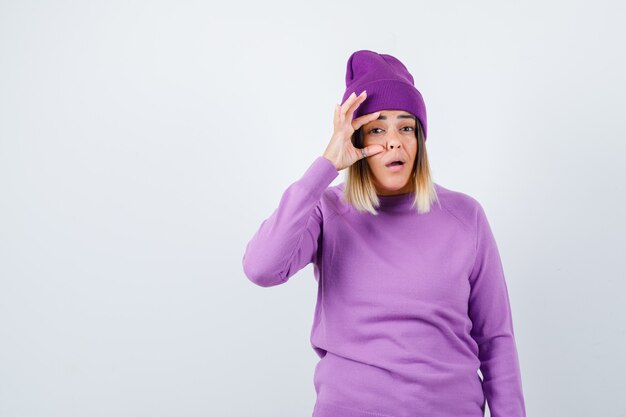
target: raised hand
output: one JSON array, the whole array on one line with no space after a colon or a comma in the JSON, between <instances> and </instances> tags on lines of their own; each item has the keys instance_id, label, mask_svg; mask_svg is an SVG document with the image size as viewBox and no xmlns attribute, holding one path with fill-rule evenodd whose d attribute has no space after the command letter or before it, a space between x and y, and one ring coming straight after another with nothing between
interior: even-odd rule
<instances>
[{"instance_id":1,"label":"raised hand","mask_svg":"<svg viewBox=\"0 0 626 417\"><path fill-rule=\"evenodd\" d=\"M348 167L364 157L361 149L354 147L351 140L353 133L362 126L378 118L380 112L370 113L351 120L358 106L368 97L365 90L358 96L353 92L345 102L341 105L337 104L335 108L334 117L334 132L323 156L334 164L338 171L342 170ZM363 150L368 157L384 151L384 148L380 145L372 145L364 148Z\"/></svg>"}]
</instances>

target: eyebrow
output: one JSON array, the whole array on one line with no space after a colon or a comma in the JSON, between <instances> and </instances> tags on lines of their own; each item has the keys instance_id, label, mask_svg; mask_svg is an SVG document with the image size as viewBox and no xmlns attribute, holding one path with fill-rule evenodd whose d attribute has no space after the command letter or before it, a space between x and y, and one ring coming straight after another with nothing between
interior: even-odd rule
<instances>
[{"instance_id":1,"label":"eyebrow","mask_svg":"<svg viewBox=\"0 0 626 417\"><path fill-rule=\"evenodd\" d=\"M397 119L415 119L415 116L411 115L403 114L396 116ZM388 116L380 115L377 120L386 120Z\"/></svg>"}]
</instances>

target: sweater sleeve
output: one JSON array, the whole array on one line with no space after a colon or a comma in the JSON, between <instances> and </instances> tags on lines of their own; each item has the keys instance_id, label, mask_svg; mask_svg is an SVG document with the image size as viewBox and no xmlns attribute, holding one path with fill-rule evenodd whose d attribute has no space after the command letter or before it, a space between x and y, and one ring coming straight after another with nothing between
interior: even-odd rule
<instances>
[{"instance_id":1,"label":"sweater sleeve","mask_svg":"<svg viewBox=\"0 0 626 417\"><path fill-rule=\"evenodd\" d=\"M502 264L496 242L483 208L478 202L476 240L476 254L475 263L470 276L471 287L468 312L473 325L470 333L479 347L480 370L483 376L483 391L487 400L492 417L525 417L525 407L520 370L514 332L510 302Z\"/></svg>"},{"instance_id":2,"label":"sweater sleeve","mask_svg":"<svg viewBox=\"0 0 626 417\"><path fill-rule=\"evenodd\" d=\"M284 283L297 272L312 261L317 250L322 220L320 201L325 190L338 175L336 167L325 157L319 156L312 163L301 178L289 186L283 193L278 206L270 216L262 222L258 230L247 245L242 260L245 275L254 283L260 286L268 287Z\"/></svg>"}]
</instances>

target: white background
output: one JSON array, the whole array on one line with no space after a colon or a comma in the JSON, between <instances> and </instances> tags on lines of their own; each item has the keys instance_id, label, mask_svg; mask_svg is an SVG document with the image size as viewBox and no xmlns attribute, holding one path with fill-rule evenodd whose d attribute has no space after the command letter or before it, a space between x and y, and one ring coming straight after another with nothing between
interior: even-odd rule
<instances>
[{"instance_id":1,"label":"white background","mask_svg":"<svg viewBox=\"0 0 626 417\"><path fill-rule=\"evenodd\" d=\"M484 206L499 246L509 288L528 415L538 417L626 416L624 382L626 345L624 179L626 80L626 5L620 1L322 2L88 1L0 1L0 416L231 416L244 417L309 416L315 400L313 372L317 359L309 340L317 289L310 264L281 287L258 288L244 276L241 261L246 243L277 205L283 191L324 151L332 132L332 112L344 93L346 60L354 50L368 49L397 56L409 69L428 106L428 152L436 183L474 196Z\"/></svg>"}]
</instances>

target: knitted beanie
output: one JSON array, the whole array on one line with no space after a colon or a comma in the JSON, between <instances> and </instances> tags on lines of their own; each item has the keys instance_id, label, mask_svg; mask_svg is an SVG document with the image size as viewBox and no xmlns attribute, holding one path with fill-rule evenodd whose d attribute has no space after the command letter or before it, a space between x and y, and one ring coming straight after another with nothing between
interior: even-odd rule
<instances>
[{"instance_id":1,"label":"knitted beanie","mask_svg":"<svg viewBox=\"0 0 626 417\"><path fill-rule=\"evenodd\" d=\"M421 94L414 85L414 79L403 63L393 56L386 54L381 54L368 50L358 50L350 56L347 63L346 78L346 89L341 104L345 102L353 92L358 96L363 90L367 90L367 98L358 107L354 113L353 119L367 114L382 110L403 110L413 114L418 118L422 125L425 141L427 136L427 121L425 104Z\"/></svg>"}]
</instances>

